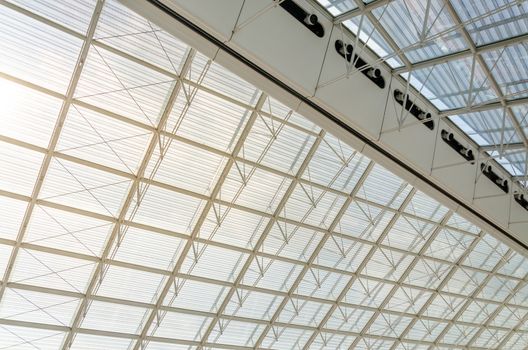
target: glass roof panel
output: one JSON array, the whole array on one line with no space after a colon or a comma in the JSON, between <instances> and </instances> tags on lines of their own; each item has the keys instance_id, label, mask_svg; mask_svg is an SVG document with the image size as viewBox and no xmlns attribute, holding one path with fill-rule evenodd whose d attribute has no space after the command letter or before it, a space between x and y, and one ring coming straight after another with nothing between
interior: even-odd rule
<instances>
[{"instance_id":1,"label":"glass roof panel","mask_svg":"<svg viewBox=\"0 0 528 350\"><path fill-rule=\"evenodd\" d=\"M0 293L0 348L33 349L61 349L71 342L71 349L97 349L196 350L205 344L212 349L250 348L295 349L406 349L478 347L513 348L524 340L528 310L527 259L490 235L303 117L115 1L105 1L98 22L89 18L95 3L66 2L62 13L55 3L44 1L0 5L0 12L13 14L8 20L43 32L39 39L0 25L0 34L26 49L44 37L46 50L53 52L58 45L56 63L43 53L39 58L14 50L0 52L0 80L17 98L24 97L28 103L8 105L10 114L3 116L0 188L0 268L4 289ZM469 99L478 105L498 99L479 64L475 66L476 80L471 82L466 73L473 60L465 58L412 72L411 82L442 109L464 107ZM502 109L467 113L451 118L481 145L523 142L510 119L503 117ZM468 48L452 30L443 48L440 35L427 45L405 53L412 62ZM384 26L391 26L384 16L417 12L414 21L424 20L426 10L421 3L397 1L374 10ZM456 26L442 6L434 0L427 16L433 36ZM519 174L526 154L506 147L488 153ZM492 70L504 94L517 96L524 84L511 85L515 72L498 67ZM91 21L96 32L84 66L74 67ZM516 45L499 57L491 51L485 61L518 62ZM70 87L74 100L64 100L48 88L63 94L75 75L81 79ZM386 39L378 29L366 45L386 46ZM524 128L525 106L512 106L512 114ZM356 4L333 1L334 11L352 9ZM375 28L371 18L364 17L364 29ZM28 76L37 62L43 65L33 76ZM64 123L56 123L65 103ZM43 186L36 184L41 166ZM393 39L402 46L414 43ZM359 16L346 23L358 23Z\"/></svg>"}]
</instances>

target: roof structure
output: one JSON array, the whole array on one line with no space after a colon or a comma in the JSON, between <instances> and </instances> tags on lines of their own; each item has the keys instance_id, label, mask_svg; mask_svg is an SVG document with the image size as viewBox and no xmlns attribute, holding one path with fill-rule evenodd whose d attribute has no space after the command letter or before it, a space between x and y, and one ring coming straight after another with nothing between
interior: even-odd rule
<instances>
[{"instance_id":1,"label":"roof structure","mask_svg":"<svg viewBox=\"0 0 528 350\"><path fill-rule=\"evenodd\" d=\"M447 117L469 136L512 175L514 179L526 184L528 144L528 82L528 2L516 0L466 0L460 1L438 0L373 0L364 2L360 0L312 0L324 7L333 17L335 21L356 35L381 58L375 63L385 62L392 68L394 73L402 76L437 107L441 116Z\"/></svg>"},{"instance_id":2,"label":"roof structure","mask_svg":"<svg viewBox=\"0 0 528 350\"><path fill-rule=\"evenodd\" d=\"M0 316L0 349L111 349L115 350L282 349L524 349L528 343L528 259L407 183L297 113L225 69L114 0L10 1L0 3ZM360 12L374 16L388 1L377 1L336 17L354 22ZM393 57L404 62L415 59L402 53ZM464 46L464 39L452 39Z\"/></svg>"}]
</instances>

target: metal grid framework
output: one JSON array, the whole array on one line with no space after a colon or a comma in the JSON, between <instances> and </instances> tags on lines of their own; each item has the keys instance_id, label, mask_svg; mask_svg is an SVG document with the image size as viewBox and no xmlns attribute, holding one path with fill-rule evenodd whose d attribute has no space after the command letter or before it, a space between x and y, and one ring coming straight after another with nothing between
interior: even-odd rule
<instances>
[{"instance_id":1,"label":"metal grid framework","mask_svg":"<svg viewBox=\"0 0 528 350\"><path fill-rule=\"evenodd\" d=\"M528 2L516 0L376 0L363 2L359 0L311 0L315 4L322 5L333 17L334 21L361 39L363 44L360 50L367 46L381 58L370 65L387 63L395 76L401 76L426 97L440 111L439 116L448 118L471 138L481 150L494 159L520 183L526 184L528 168L528 107L526 99L528 92Z\"/></svg>"},{"instance_id":2,"label":"metal grid framework","mask_svg":"<svg viewBox=\"0 0 528 350\"><path fill-rule=\"evenodd\" d=\"M527 259L291 110L114 1L5 1L0 6L0 85L1 89L0 182L0 349L470 349L525 349L528 342L528 264ZM368 4L361 11L377 8Z\"/></svg>"}]
</instances>

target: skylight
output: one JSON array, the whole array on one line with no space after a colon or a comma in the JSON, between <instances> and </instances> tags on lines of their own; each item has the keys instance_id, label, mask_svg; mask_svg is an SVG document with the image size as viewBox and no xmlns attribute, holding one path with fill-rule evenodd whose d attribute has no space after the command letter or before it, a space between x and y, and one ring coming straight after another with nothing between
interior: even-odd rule
<instances>
[{"instance_id":1,"label":"skylight","mask_svg":"<svg viewBox=\"0 0 528 350\"><path fill-rule=\"evenodd\" d=\"M0 84L3 94L0 136L0 349L190 349L437 349L458 348L517 349L528 343L528 260L499 240L432 199L321 128L115 1L71 1L65 3L12 1L0 4Z\"/></svg>"}]
</instances>

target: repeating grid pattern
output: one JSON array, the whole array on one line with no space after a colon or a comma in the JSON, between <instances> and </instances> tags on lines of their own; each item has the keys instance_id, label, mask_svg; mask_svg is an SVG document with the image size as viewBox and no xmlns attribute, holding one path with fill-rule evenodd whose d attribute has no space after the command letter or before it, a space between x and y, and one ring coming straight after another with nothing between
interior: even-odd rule
<instances>
[{"instance_id":1,"label":"repeating grid pattern","mask_svg":"<svg viewBox=\"0 0 528 350\"><path fill-rule=\"evenodd\" d=\"M332 16L341 29L350 31L364 43L357 50L362 51L366 45L378 55L380 59L370 65L387 64L394 74L405 79L440 111L440 117L447 118L470 137L480 149L506 170L519 183L526 184L528 169L528 139L527 78L528 5L527 1L507 0L375 0L371 1L351 0L313 0L314 4L322 5Z\"/></svg>"},{"instance_id":2,"label":"repeating grid pattern","mask_svg":"<svg viewBox=\"0 0 528 350\"><path fill-rule=\"evenodd\" d=\"M524 349L528 341L528 260L296 113L117 3L109 0L53 2L44 1L9 1L0 5L0 86L2 93L0 204L0 349L499 349Z\"/></svg>"}]
</instances>

